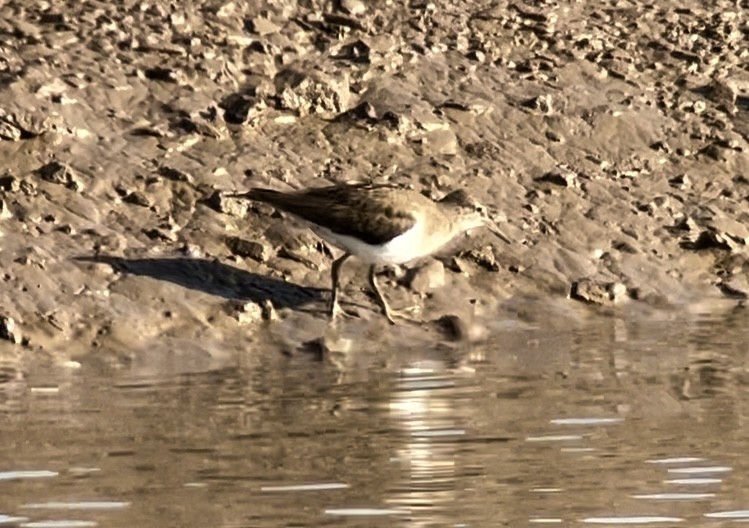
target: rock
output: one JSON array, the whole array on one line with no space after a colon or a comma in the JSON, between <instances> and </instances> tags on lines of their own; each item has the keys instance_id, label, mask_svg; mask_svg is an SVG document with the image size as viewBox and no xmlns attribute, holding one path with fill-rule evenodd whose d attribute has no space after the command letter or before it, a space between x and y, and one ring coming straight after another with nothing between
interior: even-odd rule
<instances>
[{"instance_id":1,"label":"rock","mask_svg":"<svg viewBox=\"0 0 749 528\"><path fill-rule=\"evenodd\" d=\"M744 274L739 275L735 275L726 280L720 281L717 285L718 287L724 295L730 298L743 300L749 298L749 282Z\"/></svg>"},{"instance_id":2,"label":"rock","mask_svg":"<svg viewBox=\"0 0 749 528\"><path fill-rule=\"evenodd\" d=\"M143 207L150 207L151 203L146 195L139 191L133 191L125 196L123 200L124 202Z\"/></svg>"},{"instance_id":3,"label":"rock","mask_svg":"<svg viewBox=\"0 0 749 528\"><path fill-rule=\"evenodd\" d=\"M245 20L245 28L248 32L263 36L279 32L281 28L270 20L260 17L257 17L250 19Z\"/></svg>"},{"instance_id":4,"label":"rock","mask_svg":"<svg viewBox=\"0 0 749 528\"><path fill-rule=\"evenodd\" d=\"M188 173L185 172L179 169L167 166L160 166L158 169L158 174L165 177L170 180L174 181L190 183L194 183L194 177Z\"/></svg>"},{"instance_id":5,"label":"rock","mask_svg":"<svg viewBox=\"0 0 749 528\"><path fill-rule=\"evenodd\" d=\"M308 353L312 353L318 360L322 360L327 354L346 353L352 350L354 344L353 340L345 338L338 338L323 336L302 343L301 351Z\"/></svg>"},{"instance_id":6,"label":"rock","mask_svg":"<svg viewBox=\"0 0 749 528\"><path fill-rule=\"evenodd\" d=\"M566 141L564 137L558 132L554 130L548 130L545 132L545 136L551 141L557 143L563 143Z\"/></svg>"},{"instance_id":7,"label":"rock","mask_svg":"<svg viewBox=\"0 0 749 528\"><path fill-rule=\"evenodd\" d=\"M340 121L347 118L352 121L356 121L360 120L375 123L378 119L378 115L376 109L371 103L364 101L353 108L339 115L336 119Z\"/></svg>"},{"instance_id":8,"label":"rock","mask_svg":"<svg viewBox=\"0 0 749 528\"><path fill-rule=\"evenodd\" d=\"M552 104L553 100L551 95L546 94L544 95L539 95L528 100L523 102L522 105L526 107L537 111L542 114L547 115L551 115L553 112L553 108Z\"/></svg>"},{"instance_id":9,"label":"rock","mask_svg":"<svg viewBox=\"0 0 749 528\"><path fill-rule=\"evenodd\" d=\"M55 95L59 95L66 91L69 87L61 78L56 78L43 84L36 89L36 95L44 98L49 97Z\"/></svg>"},{"instance_id":10,"label":"rock","mask_svg":"<svg viewBox=\"0 0 749 528\"><path fill-rule=\"evenodd\" d=\"M361 40L357 40L341 47L340 51L336 56L337 59L348 60L355 63L364 64L370 64L370 46Z\"/></svg>"},{"instance_id":11,"label":"rock","mask_svg":"<svg viewBox=\"0 0 749 528\"><path fill-rule=\"evenodd\" d=\"M724 111L730 114L735 114L737 111L736 104L737 96L735 88L730 85L725 79L714 79L702 89L706 97L715 103Z\"/></svg>"},{"instance_id":12,"label":"rock","mask_svg":"<svg viewBox=\"0 0 749 528\"><path fill-rule=\"evenodd\" d=\"M250 206L250 203L246 200L237 197L227 196L223 191L215 191L207 198L203 200L206 205L218 212L230 215L235 217L242 218L246 216Z\"/></svg>"},{"instance_id":13,"label":"rock","mask_svg":"<svg viewBox=\"0 0 749 528\"><path fill-rule=\"evenodd\" d=\"M713 249L729 251L731 250L731 245L726 237L722 234L710 229L705 229L700 231L694 236L686 237L680 244L682 248L698 251L709 249Z\"/></svg>"},{"instance_id":14,"label":"rock","mask_svg":"<svg viewBox=\"0 0 749 528\"><path fill-rule=\"evenodd\" d=\"M0 107L0 139L15 141L33 138L41 135L56 126L62 124L58 122L59 118L53 118L48 115L44 115L33 113L8 113Z\"/></svg>"},{"instance_id":15,"label":"rock","mask_svg":"<svg viewBox=\"0 0 749 528\"><path fill-rule=\"evenodd\" d=\"M161 228L152 228L150 229L144 229L143 232L149 239L156 241L175 242L178 238L176 233L170 230L166 230Z\"/></svg>"},{"instance_id":16,"label":"rock","mask_svg":"<svg viewBox=\"0 0 749 528\"><path fill-rule=\"evenodd\" d=\"M270 247L260 242L249 240L234 236L230 236L226 238L226 244L227 246L233 254L242 257L248 257L259 262L266 262L272 255L272 251Z\"/></svg>"},{"instance_id":17,"label":"rock","mask_svg":"<svg viewBox=\"0 0 749 528\"><path fill-rule=\"evenodd\" d=\"M441 203L454 205L467 208L476 208L480 205L468 192L463 189L457 189L450 192L438 201Z\"/></svg>"},{"instance_id":18,"label":"rock","mask_svg":"<svg viewBox=\"0 0 749 528\"><path fill-rule=\"evenodd\" d=\"M603 282L596 280L587 278L572 282L569 298L586 302L591 304L608 305L617 303L628 298L628 290L626 286L619 282Z\"/></svg>"},{"instance_id":19,"label":"rock","mask_svg":"<svg viewBox=\"0 0 749 528\"><path fill-rule=\"evenodd\" d=\"M19 191L21 187L21 181L16 177L10 174L5 174L7 175L0 176L0 190L7 192L12 193Z\"/></svg>"},{"instance_id":20,"label":"rock","mask_svg":"<svg viewBox=\"0 0 749 528\"><path fill-rule=\"evenodd\" d=\"M706 227L711 230L719 234L732 251L740 252L749 244L749 230L745 223L738 221L727 214L720 212L706 222Z\"/></svg>"},{"instance_id":21,"label":"rock","mask_svg":"<svg viewBox=\"0 0 749 528\"><path fill-rule=\"evenodd\" d=\"M443 263L438 260L432 259L424 265L418 268L411 270L407 278L408 287L414 291L420 293L426 293L440 287L445 286L445 268Z\"/></svg>"},{"instance_id":22,"label":"rock","mask_svg":"<svg viewBox=\"0 0 749 528\"><path fill-rule=\"evenodd\" d=\"M143 70L143 75L146 79L177 84L185 84L185 76L181 71L165 67L154 67Z\"/></svg>"},{"instance_id":23,"label":"rock","mask_svg":"<svg viewBox=\"0 0 749 528\"><path fill-rule=\"evenodd\" d=\"M216 11L216 15L220 18L225 18L234 15L237 11L237 7L236 2L232 1L227 2L223 2L220 8Z\"/></svg>"},{"instance_id":24,"label":"rock","mask_svg":"<svg viewBox=\"0 0 749 528\"><path fill-rule=\"evenodd\" d=\"M449 315L445 315L434 321L434 324L450 339L454 341L459 341L467 339L470 333L470 329L468 324L461 316L450 314Z\"/></svg>"},{"instance_id":25,"label":"rock","mask_svg":"<svg viewBox=\"0 0 749 528\"><path fill-rule=\"evenodd\" d=\"M707 156L716 161L725 162L729 159L728 154L728 150L723 145L717 142L707 145L698 152Z\"/></svg>"},{"instance_id":26,"label":"rock","mask_svg":"<svg viewBox=\"0 0 749 528\"><path fill-rule=\"evenodd\" d=\"M69 171L67 166L59 162L55 161L49 163L38 169L38 173L42 179L53 183L62 184L66 184L69 180Z\"/></svg>"},{"instance_id":27,"label":"rock","mask_svg":"<svg viewBox=\"0 0 749 528\"><path fill-rule=\"evenodd\" d=\"M287 68L278 73L273 80L280 109L293 110L300 118L309 114L334 115L347 111L351 107L352 97L349 86L348 76L344 74L333 77L322 72L316 71L309 73L291 68Z\"/></svg>"},{"instance_id":28,"label":"rock","mask_svg":"<svg viewBox=\"0 0 749 528\"><path fill-rule=\"evenodd\" d=\"M224 124L217 119L218 113L218 106L212 106L205 110L187 116L181 115L169 124L170 129L185 131L190 134L195 134L214 139L224 139L228 134Z\"/></svg>"},{"instance_id":29,"label":"rock","mask_svg":"<svg viewBox=\"0 0 749 528\"><path fill-rule=\"evenodd\" d=\"M251 121L258 113L267 107L265 103L262 99L241 93L235 93L227 96L219 102L219 107L224 110L223 118L227 123L240 125Z\"/></svg>"},{"instance_id":30,"label":"rock","mask_svg":"<svg viewBox=\"0 0 749 528\"><path fill-rule=\"evenodd\" d=\"M363 26L361 22L354 17L338 13L331 13L327 12L322 15L325 22L332 26L337 26L346 30L354 29L363 32L367 32L367 28Z\"/></svg>"},{"instance_id":31,"label":"rock","mask_svg":"<svg viewBox=\"0 0 749 528\"><path fill-rule=\"evenodd\" d=\"M20 128L14 123L10 120L4 117L5 116L0 116L0 139L5 140L12 141L16 141L20 140L22 136L22 132Z\"/></svg>"},{"instance_id":32,"label":"rock","mask_svg":"<svg viewBox=\"0 0 749 528\"><path fill-rule=\"evenodd\" d=\"M475 248L469 251L465 255L465 259L472 261L479 266L487 271L496 272L500 271L501 267L491 246L486 246L477 249Z\"/></svg>"},{"instance_id":33,"label":"rock","mask_svg":"<svg viewBox=\"0 0 749 528\"><path fill-rule=\"evenodd\" d=\"M486 54L482 51L477 49L472 49L466 53L466 56L469 60L481 63L485 62L486 58Z\"/></svg>"},{"instance_id":34,"label":"rock","mask_svg":"<svg viewBox=\"0 0 749 528\"><path fill-rule=\"evenodd\" d=\"M686 190L690 189L692 184L691 180L687 174L680 174L668 180L669 184L673 187L681 189Z\"/></svg>"},{"instance_id":35,"label":"rock","mask_svg":"<svg viewBox=\"0 0 749 528\"><path fill-rule=\"evenodd\" d=\"M302 343L300 350L305 353L312 354L317 361L322 361L326 354L331 353L327 345L324 337L319 337Z\"/></svg>"},{"instance_id":36,"label":"rock","mask_svg":"<svg viewBox=\"0 0 749 528\"><path fill-rule=\"evenodd\" d=\"M7 203L4 199L0 198L0 220L4 220L12 218L13 216L12 212L11 212Z\"/></svg>"},{"instance_id":37,"label":"rock","mask_svg":"<svg viewBox=\"0 0 749 528\"><path fill-rule=\"evenodd\" d=\"M699 230L699 227L693 218L689 216L685 216L685 217L678 221L673 227L673 229L690 232L695 232Z\"/></svg>"},{"instance_id":38,"label":"rock","mask_svg":"<svg viewBox=\"0 0 749 528\"><path fill-rule=\"evenodd\" d=\"M241 303L232 303L231 308L233 313L233 317L237 320L240 325L244 325L256 323L263 320L263 308L258 304L254 302L243 302Z\"/></svg>"},{"instance_id":39,"label":"rock","mask_svg":"<svg viewBox=\"0 0 749 528\"><path fill-rule=\"evenodd\" d=\"M22 344L22 338L14 320L14 319L6 315L0 315L0 339L6 340L14 344Z\"/></svg>"},{"instance_id":40,"label":"rock","mask_svg":"<svg viewBox=\"0 0 749 528\"><path fill-rule=\"evenodd\" d=\"M365 13L367 8L366 3L360 0L339 0L336 4L336 8L341 11L347 14L356 16L357 15L361 15Z\"/></svg>"},{"instance_id":41,"label":"rock","mask_svg":"<svg viewBox=\"0 0 749 528\"><path fill-rule=\"evenodd\" d=\"M58 161L53 161L37 169L37 174L44 180L53 183L63 185L68 188L77 192L81 192L84 188L83 185L69 166Z\"/></svg>"},{"instance_id":42,"label":"rock","mask_svg":"<svg viewBox=\"0 0 749 528\"><path fill-rule=\"evenodd\" d=\"M579 186L578 178L577 174L569 170L563 169L549 172L536 179L536 181L549 183L560 186L567 187L575 187Z\"/></svg>"}]
</instances>

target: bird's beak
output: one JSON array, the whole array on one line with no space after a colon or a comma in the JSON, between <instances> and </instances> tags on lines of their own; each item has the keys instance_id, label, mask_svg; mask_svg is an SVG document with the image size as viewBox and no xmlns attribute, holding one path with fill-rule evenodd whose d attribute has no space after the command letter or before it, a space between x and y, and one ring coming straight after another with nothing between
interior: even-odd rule
<instances>
[{"instance_id":1,"label":"bird's beak","mask_svg":"<svg viewBox=\"0 0 749 528\"><path fill-rule=\"evenodd\" d=\"M491 221L487 223L487 228L496 236L503 241L508 244L512 243L510 239L499 229L495 222Z\"/></svg>"}]
</instances>

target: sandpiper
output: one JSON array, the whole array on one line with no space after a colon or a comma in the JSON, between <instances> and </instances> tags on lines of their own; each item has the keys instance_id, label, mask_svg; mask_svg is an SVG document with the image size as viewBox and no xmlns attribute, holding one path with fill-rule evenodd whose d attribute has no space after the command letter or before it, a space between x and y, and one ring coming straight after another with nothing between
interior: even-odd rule
<instances>
[{"instance_id":1,"label":"sandpiper","mask_svg":"<svg viewBox=\"0 0 749 528\"><path fill-rule=\"evenodd\" d=\"M402 316L389 308L376 280L377 265L402 264L433 254L460 234L477 227L486 226L505 242L511 243L488 216L485 209L471 200L464 191L453 191L437 203L415 191L390 184L348 183L288 192L257 188L241 193L228 193L224 196L248 199L266 203L306 221L320 237L343 250L344 254L333 262L331 270L332 291L329 312L332 321L342 311L338 303L338 289L342 264L353 255L369 264L368 280L377 302L388 321L394 325L394 316Z\"/></svg>"}]
</instances>

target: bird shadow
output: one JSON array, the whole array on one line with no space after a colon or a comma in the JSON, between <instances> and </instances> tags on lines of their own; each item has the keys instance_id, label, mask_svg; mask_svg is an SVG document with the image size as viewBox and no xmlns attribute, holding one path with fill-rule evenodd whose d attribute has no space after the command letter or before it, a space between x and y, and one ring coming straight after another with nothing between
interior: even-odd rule
<instances>
[{"instance_id":1,"label":"bird shadow","mask_svg":"<svg viewBox=\"0 0 749 528\"><path fill-rule=\"evenodd\" d=\"M176 257L170 258L150 258L130 259L114 256L100 255L74 257L75 261L107 264L120 273L150 277L231 300L244 300L259 303L269 299L275 308L289 308L298 310L304 305L322 300L327 290L305 287L279 279L265 276L225 264L215 260Z\"/></svg>"}]
</instances>

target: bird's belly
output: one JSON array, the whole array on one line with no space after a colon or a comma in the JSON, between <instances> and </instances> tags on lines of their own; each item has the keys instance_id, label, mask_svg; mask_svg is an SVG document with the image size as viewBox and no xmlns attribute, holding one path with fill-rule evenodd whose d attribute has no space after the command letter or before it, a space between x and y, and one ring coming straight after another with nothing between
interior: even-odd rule
<instances>
[{"instance_id":1,"label":"bird's belly","mask_svg":"<svg viewBox=\"0 0 749 528\"><path fill-rule=\"evenodd\" d=\"M356 238L332 232L324 228L315 228L319 235L349 253L356 256L363 261L370 264L402 264L429 254L429 251L422 251L423 243L421 226L418 222L414 227L384 244L378 245L368 244Z\"/></svg>"}]
</instances>

